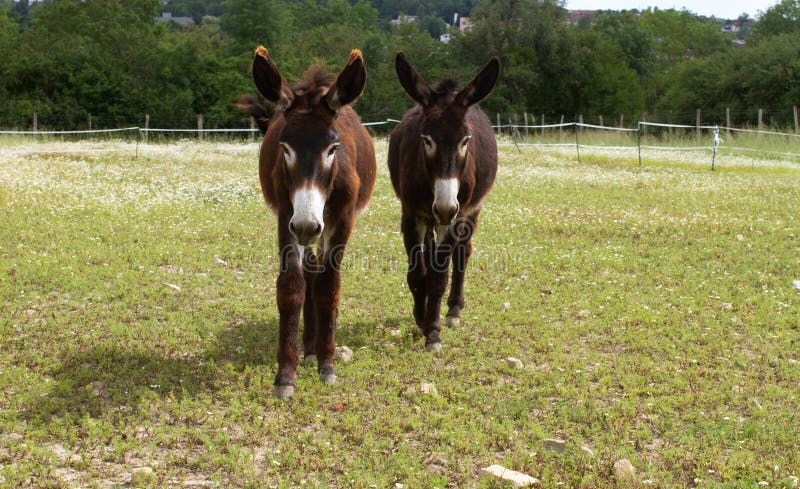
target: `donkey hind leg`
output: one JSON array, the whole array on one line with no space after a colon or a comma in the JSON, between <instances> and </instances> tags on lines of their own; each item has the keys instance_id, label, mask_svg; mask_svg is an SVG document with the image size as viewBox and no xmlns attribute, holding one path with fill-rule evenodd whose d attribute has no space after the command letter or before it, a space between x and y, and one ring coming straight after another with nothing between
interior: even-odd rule
<instances>
[{"instance_id":1,"label":"donkey hind leg","mask_svg":"<svg viewBox=\"0 0 800 489\"><path fill-rule=\"evenodd\" d=\"M446 316L446 325L449 327L457 327L460 323L461 310L465 307L464 295L463 294L466 268L472 252L471 238L465 241L459 241L456 245L452 259L452 278L449 296L447 301L448 309Z\"/></svg>"},{"instance_id":2,"label":"donkey hind leg","mask_svg":"<svg viewBox=\"0 0 800 489\"><path fill-rule=\"evenodd\" d=\"M403 215L401 226L408 262L407 282L414 301L413 313L416 325L420 332L424 332L424 319L427 306L426 285L427 268L425 255L427 228L418 224L415 216Z\"/></svg>"},{"instance_id":3,"label":"donkey hind leg","mask_svg":"<svg viewBox=\"0 0 800 489\"><path fill-rule=\"evenodd\" d=\"M303 265L303 273L306 283L305 299L303 307L303 321L304 325L303 334L303 365L312 365L317 363L316 346L316 318L314 304L312 294L315 278L314 274L317 265L316 256L311 249L311 247L306 247Z\"/></svg>"}]
</instances>

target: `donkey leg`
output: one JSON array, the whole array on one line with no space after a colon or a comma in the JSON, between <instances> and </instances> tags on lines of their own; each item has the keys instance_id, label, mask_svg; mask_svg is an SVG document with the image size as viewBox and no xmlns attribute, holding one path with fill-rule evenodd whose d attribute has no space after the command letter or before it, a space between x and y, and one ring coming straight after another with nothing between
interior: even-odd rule
<instances>
[{"instance_id":1,"label":"donkey leg","mask_svg":"<svg viewBox=\"0 0 800 489\"><path fill-rule=\"evenodd\" d=\"M340 221L330 236L324 236L324 245L321 255L322 264L315 279L313 290L313 297L317 322L316 329L316 350L318 361L318 371L322 381L333 385L336 381L336 375L333 360L336 347L334 338L334 334L337 322L341 282L341 265L345 247L350 235L355 215L349 219L344 219Z\"/></svg>"},{"instance_id":2,"label":"donkey leg","mask_svg":"<svg viewBox=\"0 0 800 489\"><path fill-rule=\"evenodd\" d=\"M471 240L457 242L452 259L452 277L449 296L447 301L448 309L446 316L446 325L449 327L455 327L459 325L460 321L460 313L465 304L463 293L466 267L470 257L472 250Z\"/></svg>"},{"instance_id":3,"label":"donkey leg","mask_svg":"<svg viewBox=\"0 0 800 489\"><path fill-rule=\"evenodd\" d=\"M452 242L446 241L431 245L432 250L429 254L429 264L426 284L427 306L424 324L424 333L426 337L425 347L427 351L438 352L443 347L440 338L440 319L442 298L447 288L450 257L453 251Z\"/></svg>"},{"instance_id":4,"label":"donkey leg","mask_svg":"<svg viewBox=\"0 0 800 489\"><path fill-rule=\"evenodd\" d=\"M316 269L316 257L312 251L307 247L305 253L303 272L306 283L307 284L303 309L303 321L304 325L303 332L303 365L309 365L317 362L316 349L316 319L312 294L315 277L314 273Z\"/></svg>"},{"instance_id":5,"label":"donkey leg","mask_svg":"<svg viewBox=\"0 0 800 489\"><path fill-rule=\"evenodd\" d=\"M473 216L465 219L461 219L450 227L451 234L455 240L455 246L452 258L453 266L451 287L447 302L448 306L448 311L446 317L446 323L448 327L455 327L459 325L460 321L460 313L465 305L463 294L465 275L466 270L472 251L472 246L471 239L477 225L478 213Z\"/></svg>"},{"instance_id":6,"label":"donkey leg","mask_svg":"<svg viewBox=\"0 0 800 489\"><path fill-rule=\"evenodd\" d=\"M298 328L299 319L305 296L306 283L302 271L300 252L297 246L292 244L286 244L281 251L281 271L278 276L276 285L277 291L276 297L279 314L279 338L277 355L278 365L278 370L275 381L274 396L281 399L290 398L294 392L296 369L299 359L297 344Z\"/></svg>"},{"instance_id":7,"label":"donkey leg","mask_svg":"<svg viewBox=\"0 0 800 489\"><path fill-rule=\"evenodd\" d=\"M426 231L423 226L418 225L416 218L412 215L403 213L401 225L408 262L407 282L414 301L413 313L417 327L424 332L423 324L425 319L426 303L426 278L427 272L426 261L424 252L425 246L424 242Z\"/></svg>"}]
</instances>

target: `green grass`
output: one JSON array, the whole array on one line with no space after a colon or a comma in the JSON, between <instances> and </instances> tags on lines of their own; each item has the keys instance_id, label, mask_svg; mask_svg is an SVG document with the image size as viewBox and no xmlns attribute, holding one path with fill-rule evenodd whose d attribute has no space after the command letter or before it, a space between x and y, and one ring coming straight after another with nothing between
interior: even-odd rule
<instances>
[{"instance_id":1,"label":"green grass","mask_svg":"<svg viewBox=\"0 0 800 489\"><path fill-rule=\"evenodd\" d=\"M800 297L791 282L800 279L800 167L724 158L711 173L705 157L649 154L640 169L635 155L583 152L579 163L572 153L503 146L497 182L482 214L466 288L467 305L459 328L443 332L445 348L440 355L426 354L413 329L397 203L388 180L385 143L378 143L379 176L372 203L359 221L347 251L337 341L356 351L352 363L338 365L339 384L323 386L312 368L300 367L296 397L287 403L271 399L278 322L273 292L277 270L276 221L264 206L257 185L257 146L175 145L103 154L0 154L0 487L163 487L168 486L261 487L506 487L480 475L480 468L496 463L540 478L539 487L701 487L728 488L791 487L800 475ZM637 468L635 481L616 481L612 465L625 457ZM561 454L544 449L544 438L566 439L568 448ZM423 382L435 384L437 394L421 394ZM515 370L504 360L513 355L525 366Z\"/></svg>"}]
</instances>

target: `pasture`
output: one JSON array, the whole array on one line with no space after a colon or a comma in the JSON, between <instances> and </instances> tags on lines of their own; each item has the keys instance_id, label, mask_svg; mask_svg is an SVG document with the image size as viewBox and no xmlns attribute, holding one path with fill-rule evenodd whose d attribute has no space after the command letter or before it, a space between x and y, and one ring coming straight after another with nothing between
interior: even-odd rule
<instances>
[{"instance_id":1,"label":"pasture","mask_svg":"<svg viewBox=\"0 0 800 489\"><path fill-rule=\"evenodd\" d=\"M257 145L185 142L134 149L133 144L109 143L110 153L50 152L0 151L0 487L330 487L381 488L510 487L480 472L494 463L537 477L542 488L797 487L800 468L800 292L792 282L800 277L800 165L734 157L717 160L717 171L709 172L706 154L649 153L640 169L635 154L583 151L579 163L571 152L502 146L497 181L482 213L466 283L466 305L459 328L442 330L443 352L428 354L414 331L399 221L400 210L388 179L385 141L377 141L378 179L371 204L357 223L345 256L337 342L355 352L350 363L337 362L338 384L322 385L313 367L300 367L296 397L286 402L272 399L277 333L275 282L278 268L275 219L265 207L257 183ZM637 470L631 478L617 478L612 467L627 458Z\"/></svg>"}]
</instances>

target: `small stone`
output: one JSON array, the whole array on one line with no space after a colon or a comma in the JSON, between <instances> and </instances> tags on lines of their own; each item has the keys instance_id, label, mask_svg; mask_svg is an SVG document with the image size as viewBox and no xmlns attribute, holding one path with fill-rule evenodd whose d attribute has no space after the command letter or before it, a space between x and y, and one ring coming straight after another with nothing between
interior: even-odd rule
<instances>
[{"instance_id":1,"label":"small stone","mask_svg":"<svg viewBox=\"0 0 800 489\"><path fill-rule=\"evenodd\" d=\"M163 285L176 291L179 292L182 290L181 287L175 284L169 283L163 283Z\"/></svg>"},{"instance_id":2,"label":"small stone","mask_svg":"<svg viewBox=\"0 0 800 489\"><path fill-rule=\"evenodd\" d=\"M220 258L215 256L214 258L214 262L217 264L224 266L228 266L228 263Z\"/></svg>"},{"instance_id":3,"label":"small stone","mask_svg":"<svg viewBox=\"0 0 800 489\"><path fill-rule=\"evenodd\" d=\"M719 307L723 310L729 311L733 309L733 304L731 303L722 303Z\"/></svg>"},{"instance_id":4,"label":"small stone","mask_svg":"<svg viewBox=\"0 0 800 489\"><path fill-rule=\"evenodd\" d=\"M511 307L511 303L509 302L504 302L502 305L502 310L504 311L508 311Z\"/></svg>"},{"instance_id":5,"label":"small stone","mask_svg":"<svg viewBox=\"0 0 800 489\"><path fill-rule=\"evenodd\" d=\"M513 368L520 369L524 368L524 365L522 361L514 357L507 357L505 360L507 364Z\"/></svg>"},{"instance_id":6,"label":"small stone","mask_svg":"<svg viewBox=\"0 0 800 489\"><path fill-rule=\"evenodd\" d=\"M523 473L505 468L499 465L492 465L481 470L483 473L497 477L503 480L509 481L513 483L515 487L526 487L539 483L538 479L535 478Z\"/></svg>"},{"instance_id":7,"label":"small stone","mask_svg":"<svg viewBox=\"0 0 800 489\"><path fill-rule=\"evenodd\" d=\"M353 357L353 351L349 347L345 346L337 346L334 356L343 363L347 363L351 361Z\"/></svg>"},{"instance_id":8,"label":"small stone","mask_svg":"<svg viewBox=\"0 0 800 489\"><path fill-rule=\"evenodd\" d=\"M423 395L431 395L436 396L438 395L438 391L433 383L423 382L421 385L421 391Z\"/></svg>"},{"instance_id":9,"label":"small stone","mask_svg":"<svg viewBox=\"0 0 800 489\"><path fill-rule=\"evenodd\" d=\"M800 280L793 280L792 285L794 289L799 290L800 290Z\"/></svg>"},{"instance_id":10,"label":"small stone","mask_svg":"<svg viewBox=\"0 0 800 489\"><path fill-rule=\"evenodd\" d=\"M395 483L394 486L395 489L404 489L405 486L401 483L397 482L399 483Z\"/></svg>"},{"instance_id":11,"label":"small stone","mask_svg":"<svg viewBox=\"0 0 800 489\"><path fill-rule=\"evenodd\" d=\"M739 241L744 241L745 238L744 237L742 234L737 234L736 239Z\"/></svg>"},{"instance_id":12,"label":"small stone","mask_svg":"<svg viewBox=\"0 0 800 489\"><path fill-rule=\"evenodd\" d=\"M581 448L581 450L593 458L595 455L594 451L588 446L586 445L582 445Z\"/></svg>"},{"instance_id":13,"label":"small stone","mask_svg":"<svg viewBox=\"0 0 800 489\"><path fill-rule=\"evenodd\" d=\"M614 474L617 479L627 479L632 478L635 474L635 469L631 462L627 459L621 459L614 463Z\"/></svg>"},{"instance_id":14,"label":"small stone","mask_svg":"<svg viewBox=\"0 0 800 489\"><path fill-rule=\"evenodd\" d=\"M556 452L560 454L565 452L566 448L566 441L561 439L544 439L543 444L546 449Z\"/></svg>"}]
</instances>

